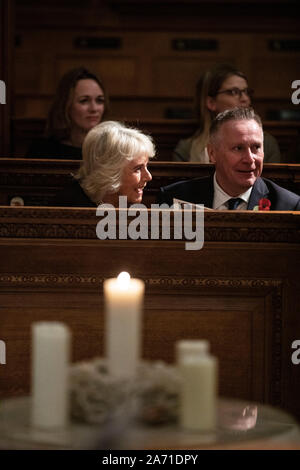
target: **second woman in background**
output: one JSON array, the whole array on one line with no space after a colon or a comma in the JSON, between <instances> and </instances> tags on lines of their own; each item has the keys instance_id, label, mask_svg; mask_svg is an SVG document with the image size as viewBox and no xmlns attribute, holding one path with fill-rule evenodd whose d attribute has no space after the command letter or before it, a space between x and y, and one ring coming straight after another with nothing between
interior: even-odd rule
<instances>
[{"instance_id":1,"label":"second woman in background","mask_svg":"<svg viewBox=\"0 0 300 470\"><path fill-rule=\"evenodd\" d=\"M91 129L102 121L106 114L108 109L108 97L102 82L98 77L83 67L79 67L68 72L61 78L51 107L47 119L45 137L34 141L28 150L26 156L28 158L47 158L70 159L82 159L82 153L81 149L84 138Z\"/></svg>"},{"instance_id":2,"label":"second woman in background","mask_svg":"<svg viewBox=\"0 0 300 470\"><path fill-rule=\"evenodd\" d=\"M206 148L208 141L209 131L212 120L219 113L228 109L239 107L249 107L251 104L251 98L252 92L248 87L248 80L244 74L230 65L223 64L216 67L204 73L197 84L196 101L197 116L199 121L199 127L195 134L189 138L180 140L177 145L173 153L173 160L178 161L187 161L203 163L209 163L209 159ZM276 163L280 162L280 150L277 142L274 137L264 131L264 163Z\"/></svg>"}]
</instances>

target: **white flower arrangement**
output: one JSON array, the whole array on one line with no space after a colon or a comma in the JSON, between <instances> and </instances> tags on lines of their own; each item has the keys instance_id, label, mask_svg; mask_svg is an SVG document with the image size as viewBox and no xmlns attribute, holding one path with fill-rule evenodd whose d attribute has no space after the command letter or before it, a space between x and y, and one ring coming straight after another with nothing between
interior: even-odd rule
<instances>
[{"instance_id":1,"label":"white flower arrangement","mask_svg":"<svg viewBox=\"0 0 300 470\"><path fill-rule=\"evenodd\" d=\"M93 361L77 363L70 367L71 414L73 418L89 423L102 424L110 420L130 413L137 419L147 423L160 424L176 420L178 412L178 399L180 383L180 378L176 367L166 364L161 361L153 362L141 362L136 377L132 379L117 379L110 376L107 372L106 359L96 357Z\"/></svg>"}]
</instances>

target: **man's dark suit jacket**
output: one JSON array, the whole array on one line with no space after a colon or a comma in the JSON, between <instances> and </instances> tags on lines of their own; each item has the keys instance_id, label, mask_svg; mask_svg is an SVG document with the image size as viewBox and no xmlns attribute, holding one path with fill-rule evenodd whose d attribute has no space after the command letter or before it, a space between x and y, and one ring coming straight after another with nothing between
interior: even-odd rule
<instances>
[{"instance_id":1,"label":"man's dark suit jacket","mask_svg":"<svg viewBox=\"0 0 300 470\"><path fill-rule=\"evenodd\" d=\"M174 198L193 203L203 204L205 207L212 208L214 193L213 176L209 176L176 183L160 188L160 192L158 198L158 203L166 203L171 207ZM281 187L269 180L259 177L256 181L253 187L248 204L247 210L251 210L258 205L261 198L267 198L271 203L270 210L277 211L300 211L300 196Z\"/></svg>"}]
</instances>

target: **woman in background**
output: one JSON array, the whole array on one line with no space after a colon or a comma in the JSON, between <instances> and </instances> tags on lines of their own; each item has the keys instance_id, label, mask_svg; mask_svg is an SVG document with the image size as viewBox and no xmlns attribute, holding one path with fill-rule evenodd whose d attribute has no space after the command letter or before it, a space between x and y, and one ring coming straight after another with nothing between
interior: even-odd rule
<instances>
[{"instance_id":1,"label":"woman in background","mask_svg":"<svg viewBox=\"0 0 300 470\"><path fill-rule=\"evenodd\" d=\"M173 160L178 161L187 161L203 163L210 163L206 148L208 142L208 138L210 126L213 119L217 114L228 109L239 107L249 107L251 103L252 90L248 89L248 80L244 74L230 65L219 65L203 74L197 85L196 96L196 107L199 123L199 127L195 134L189 138L180 140L177 145L173 153ZM278 144L274 137L264 131L264 163L279 163L281 158Z\"/></svg>"},{"instance_id":2,"label":"woman in background","mask_svg":"<svg viewBox=\"0 0 300 470\"><path fill-rule=\"evenodd\" d=\"M126 196L128 204L141 203L144 189L152 177L147 167L149 159L155 156L155 149L151 138L137 129L132 128L115 121L106 121L96 126L87 134L82 147L83 158L79 170L74 176L70 186L57 196L53 205L59 206L86 207L94 207L105 202L117 207L119 204L119 196Z\"/></svg>"},{"instance_id":3,"label":"woman in background","mask_svg":"<svg viewBox=\"0 0 300 470\"><path fill-rule=\"evenodd\" d=\"M30 158L82 159L82 147L83 141L89 130L101 122L107 113L108 109L108 97L102 82L98 77L83 67L68 71L60 80L55 97L49 112L46 125L46 137L34 141L28 150L25 157Z\"/></svg>"}]
</instances>

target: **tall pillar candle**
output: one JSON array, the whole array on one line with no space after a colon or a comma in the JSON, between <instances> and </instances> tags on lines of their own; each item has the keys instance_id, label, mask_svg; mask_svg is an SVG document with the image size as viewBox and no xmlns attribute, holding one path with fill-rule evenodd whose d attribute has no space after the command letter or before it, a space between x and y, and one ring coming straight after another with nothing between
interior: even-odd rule
<instances>
[{"instance_id":1,"label":"tall pillar candle","mask_svg":"<svg viewBox=\"0 0 300 470\"><path fill-rule=\"evenodd\" d=\"M108 363L108 370L111 375L120 378L126 378L133 377L136 373L141 354L141 324L142 308L144 293L144 282L139 279L132 279L128 273L120 273L119 277L105 280L104 283L105 308L106 312L106 355Z\"/></svg>"},{"instance_id":2,"label":"tall pillar candle","mask_svg":"<svg viewBox=\"0 0 300 470\"><path fill-rule=\"evenodd\" d=\"M56 322L37 322L32 325L32 396L31 422L33 426L41 428L58 428L66 426L68 419L69 410L68 395L68 377L70 357L71 334L68 327L62 323Z\"/></svg>"},{"instance_id":3,"label":"tall pillar candle","mask_svg":"<svg viewBox=\"0 0 300 470\"><path fill-rule=\"evenodd\" d=\"M179 404L179 422L182 427L189 430L202 431L209 431L214 429L216 425L217 399L217 372L218 368L217 359L209 354L208 349L209 345L207 341L189 340L183 340L176 343L177 353L177 360L182 382L181 386Z\"/></svg>"}]
</instances>

